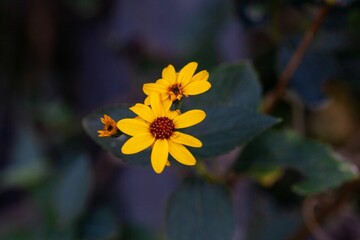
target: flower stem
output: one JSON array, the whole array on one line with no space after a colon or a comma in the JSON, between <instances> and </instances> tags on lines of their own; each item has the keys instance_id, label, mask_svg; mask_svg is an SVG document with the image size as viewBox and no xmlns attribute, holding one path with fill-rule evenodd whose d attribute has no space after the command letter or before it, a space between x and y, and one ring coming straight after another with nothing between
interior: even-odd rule
<instances>
[{"instance_id":1,"label":"flower stem","mask_svg":"<svg viewBox=\"0 0 360 240\"><path fill-rule=\"evenodd\" d=\"M180 110L181 106L181 102L183 101L175 101L173 102L174 104L175 110Z\"/></svg>"},{"instance_id":2,"label":"flower stem","mask_svg":"<svg viewBox=\"0 0 360 240\"><path fill-rule=\"evenodd\" d=\"M288 84L293 75L301 63L304 56L307 50L315 36L325 18L329 11L330 6L323 6L319 11L305 35L294 53L291 58L283 72L281 74L278 81L276 88L268 93L265 97L263 103L262 108L262 112L266 113L270 113L274 107L278 102L285 92Z\"/></svg>"}]
</instances>

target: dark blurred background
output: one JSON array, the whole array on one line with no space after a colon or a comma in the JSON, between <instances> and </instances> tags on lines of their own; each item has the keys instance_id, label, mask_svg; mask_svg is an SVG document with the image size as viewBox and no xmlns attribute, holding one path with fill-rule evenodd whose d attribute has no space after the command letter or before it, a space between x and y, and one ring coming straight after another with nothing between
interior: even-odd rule
<instances>
[{"instance_id":1,"label":"dark blurred background","mask_svg":"<svg viewBox=\"0 0 360 240\"><path fill-rule=\"evenodd\" d=\"M244 59L251 59L257 71L265 94L275 87L278 77L319 10L327 4L333 4L315 39L291 81L286 95L272 113L284 119L280 125L293 128L302 134L332 144L336 150L356 164L360 164L360 141L359 118L360 74L359 43L360 7L357 1L310 1L282 0L263 1L187 0L13 0L0 2L0 175L1 179L0 200L0 239L162 239L164 228L164 211L167 199L187 170L181 167L169 168L161 175L155 175L150 167L124 166L121 162L104 152L86 135L81 126L81 120L85 115L102 106L121 102L134 103L143 101L142 84L159 78L164 67L172 63L178 70L190 61L198 61L199 70L210 70L219 64L239 62ZM235 239L247 239L251 210L252 194L258 187L252 181L242 181L234 191L234 202L239 212ZM334 239L360 239L360 219L356 212L350 211L345 220L332 228ZM279 199L287 206L300 201L290 193ZM277 194L267 194L271 197L277 198ZM340 238L351 233L348 238Z\"/></svg>"}]
</instances>

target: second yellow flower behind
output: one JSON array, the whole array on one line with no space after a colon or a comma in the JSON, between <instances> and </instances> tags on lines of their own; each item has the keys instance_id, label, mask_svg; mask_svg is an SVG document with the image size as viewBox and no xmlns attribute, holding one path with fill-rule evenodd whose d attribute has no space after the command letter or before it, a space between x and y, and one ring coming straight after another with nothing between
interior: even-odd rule
<instances>
[{"instance_id":1,"label":"second yellow flower behind","mask_svg":"<svg viewBox=\"0 0 360 240\"><path fill-rule=\"evenodd\" d=\"M147 83L143 85L143 89L144 93L149 96L145 100L145 104L150 105L150 95L153 93L159 93L161 96L161 101L167 102L166 104L182 100L183 96L187 97L190 95L197 95L206 92L212 87L209 81L208 82L209 74L206 70L201 71L194 75L198 65L196 62L190 62L185 66L177 73L172 64L162 70L162 78L158 80L154 83Z\"/></svg>"}]
</instances>

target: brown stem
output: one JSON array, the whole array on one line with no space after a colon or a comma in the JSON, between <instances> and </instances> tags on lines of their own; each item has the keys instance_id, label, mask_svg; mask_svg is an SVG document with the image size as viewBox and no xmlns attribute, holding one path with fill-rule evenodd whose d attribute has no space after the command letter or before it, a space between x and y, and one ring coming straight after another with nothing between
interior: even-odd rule
<instances>
[{"instance_id":1,"label":"brown stem","mask_svg":"<svg viewBox=\"0 0 360 240\"><path fill-rule=\"evenodd\" d=\"M342 186L339 190L336 195L336 199L333 203L326 207L316 215L316 220L318 224L324 223L326 219L327 219L331 216L337 213L346 206L346 203L350 201L349 200L353 198L355 194L359 191L360 185L360 180L355 180L357 181L350 182ZM308 226L304 225L303 225L294 233L292 237L288 239L295 240L302 240L307 239L309 235L313 229L309 230Z\"/></svg>"},{"instance_id":2,"label":"brown stem","mask_svg":"<svg viewBox=\"0 0 360 240\"><path fill-rule=\"evenodd\" d=\"M309 28L298 47L295 52L292 56L286 67L280 76L277 85L275 89L271 91L265 96L262 108L262 112L266 113L270 113L279 100L284 94L290 79L293 75L296 70L299 66L308 48L315 36L318 30L329 11L329 6L323 6Z\"/></svg>"},{"instance_id":3,"label":"brown stem","mask_svg":"<svg viewBox=\"0 0 360 240\"><path fill-rule=\"evenodd\" d=\"M316 196L312 196L308 197L304 200L302 209L304 224L309 230L313 236L316 240L330 240L332 239L326 232L322 227L320 223L317 220L315 212L316 212L315 209L319 206L321 201L320 197L315 195Z\"/></svg>"}]
</instances>

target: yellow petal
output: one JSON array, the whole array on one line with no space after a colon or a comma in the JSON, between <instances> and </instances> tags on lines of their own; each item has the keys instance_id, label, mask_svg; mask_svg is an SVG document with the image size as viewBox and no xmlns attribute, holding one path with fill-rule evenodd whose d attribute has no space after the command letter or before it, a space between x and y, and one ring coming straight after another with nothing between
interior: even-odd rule
<instances>
[{"instance_id":1,"label":"yellow petal","mask_svg":"<svg viewBox=\"0 0 360 240\"><path fill-rule=\"evenodd\" d=\"M100 119L103 124L106 124L107 123L106 116L105 114L103 118L100 118Z\"/></svg>"},{"instance_id":2,"label":"yellow petal","mask_svg":"<svg viewBox=\"0 0 360 240\"><path fill-rule=\"evenodd\" d=\"M167 90L171 85L171 84L168 80L164 79L158 79L156 82L156 84L157 84L164 86Z\"/></svg>"},{"instance_id":3,"label":"yellow petal","mask_svg":"<svg viewBox=\"0 0 360 240\"><path fill-rule=\"evenodd\" d=\"M122 153L127 154L132 154L137 153L147 148L152 145L155 139L151 133L146 133L138 135L132 137L124 143L124 144L121 149Z\"/></svg>"},{"instance_id":4,"label":"yellow petal","mask_svg":"<svg viewBox=\"0 0 360 240\"><path fill-rule=\"evenodd\" d=\"M166 80L171 84L169 85L172 85L176 83L176 78L177 78L175 69L174 69L173 65L168 65L168 67L164 68L162 72L162 78Z\"/></svg>"},{"instance_id":5,"label":"yellow petal","mask_svg":"<svg viewBox=\"0 0 360 240\"><path fill-rule=\"evenodd\" d=\"M170 141L168 141L169 147L169 151L172 156L179 162L185 165L189 165L191 166L196 164L196 161L193 155L189 152L187 148L180 144Z\"/></svg>"},{"instance_id":6,"label":"yellow petal","mask_svg":"<svg viewBox=\"0 0 360 240\"><path fill-rule=\"evenodd\" d=\"M186 86L185 86L183 90L184 90L184 94L193 95L195 95L203 93L210 89L211 85L210 82L206 81L193 81L195 82L191 82Z\"/></svg>"},{"instance_id":7,"label":"yellow petal","mask_svg":"<svg viewBox=\"0 0 360 240\"><path fill-rule=\"evenodd\" d=\"M137 135L150 132L149 127L149 125L142 120L129 118L124 119L120 120L117 122L117 126L122 132L131 136Z\"/></svg>"},{"instance_id":8,"label":"yellow petal","mask_svg":"<svg viewBox=\"0 0 360 240\"><path fill-rule=\"evenodd\" d=\"M153 122L155 119L154 113L150 107L143 104L136 104L136 105L130 108L130 110L148 122Z\"/></svg>"},{"instance_id":9,"label":"yellow petal","mask_svg":"<svg viewBox=\"0 0 360 240\"><path fill-rule=\"evenodd\" d=\"M180 114L180 111L178 110L172 111L170 109L166 115L168 118L172 120Z\"/></svg>"},{"instance_id":10,"label":"yellow petal","mask_svg":"<svg viewBox=\"0 0 360 240\"><path fill-rule=\"evenodd\" d=\"M201 110L191 110L184 113L179 115L180 116L175 117L173 121L176 129L190 127L188 126L192 126L202 121L203 121L206 116L205 112Z\"/></svg>"},{"instance_id":11,"label":"yellow petal","mask_svg":"<svg viewBox=\"0 0 360 240\"><path fill-rule=\"evenodd\" d=\"M169 112L172 104L172 102L170 98L166 98L163 100L162 101L163 108L165 113Z\"/></svg>"},{"instance_id":12,"label":"yellow petal","mask_svg":"<svg viewBox=\"0 0 360 240\"><path fill-rule=\"evenodd\" d=\"M155 172L159 174L160 173L162 172L168 160L169 147L168 146L168 140L164 139L157 139L154 144L151 155L151 160L152 166Z\"/></svg>"},{"instance_id":13,"label":"yellow petal","mask_svg":"<svg viewBox=\"0 0 360 240\"><path fill-rule=\"evenodd\" d=\"M201 71L196 74L191 78L190 82L199 81L207 81L209 77L209 75L208 71L204 70L202 71Z\"/></svg>"},{"instance_id":14,"label":"yellow petal","mask_svg":"<svg viewBox=\"0 0 360 240\"><path fill-rule=\"evenodd\" d=\"M109 135L106 131L102 130L99 130L97 131L99 135L97 136L100 137L108 137Z\"/></svg>"},{"instance_id":15,"label":"yellow petal","mask_svg":"<svg viewBox=\"0 0 360 240\"><path fill-rule=\"evenodd\" d=\"M181 69L178 75L177 83L181 83L183 85L181 86L186 86L189 82L196 70L198 64L196 62L192 62L190 63L189 63Z\"/></svg>"},{"instance_id":16,"label":"yellow petal","mask_svg":"<svg viewBox=\"0 0 360 240\"><path fill-rule=\"evenodd\" d=\"M145 106L146 105L150 105L151 104L150 101L150 96L146 97L146 99L144 101Z\"/></svg>"},{"instance_id":17,"label":"yellow petal","mask_svg":"<svg viewBox=\"0 0 360 240\"><path fill-rule=\"evenodd\" d=\"M160 84L154 83L145 83L147 84L143 84L143 91L146 95L150 95L152 92L165 93L167 92L167 88L164 86Z\"/></svg>"},{"instance_id":18,"label":"yellow petal","mask_svg":"<svg viewBox=\"0 0 360 240\"><path fill-rule=\"evenodd\" d=\"M190 135L179 132L174 132L170 138L172 141L176 143L185 145L193 147L201 147L202 145L201 141L198 139Z\"/></svg>"},{"instance_id":19,"label":"yellow petal","mask_svg":"<svg viewBox=\"0 0 360 240\"><path fill-rule=\"evenodd\" d=\"M154 93L150 96L151 107L155 117L160 117L164 116L164 109L161 101L161 97L160 94Z\"/></svg>"}]
</instances>

